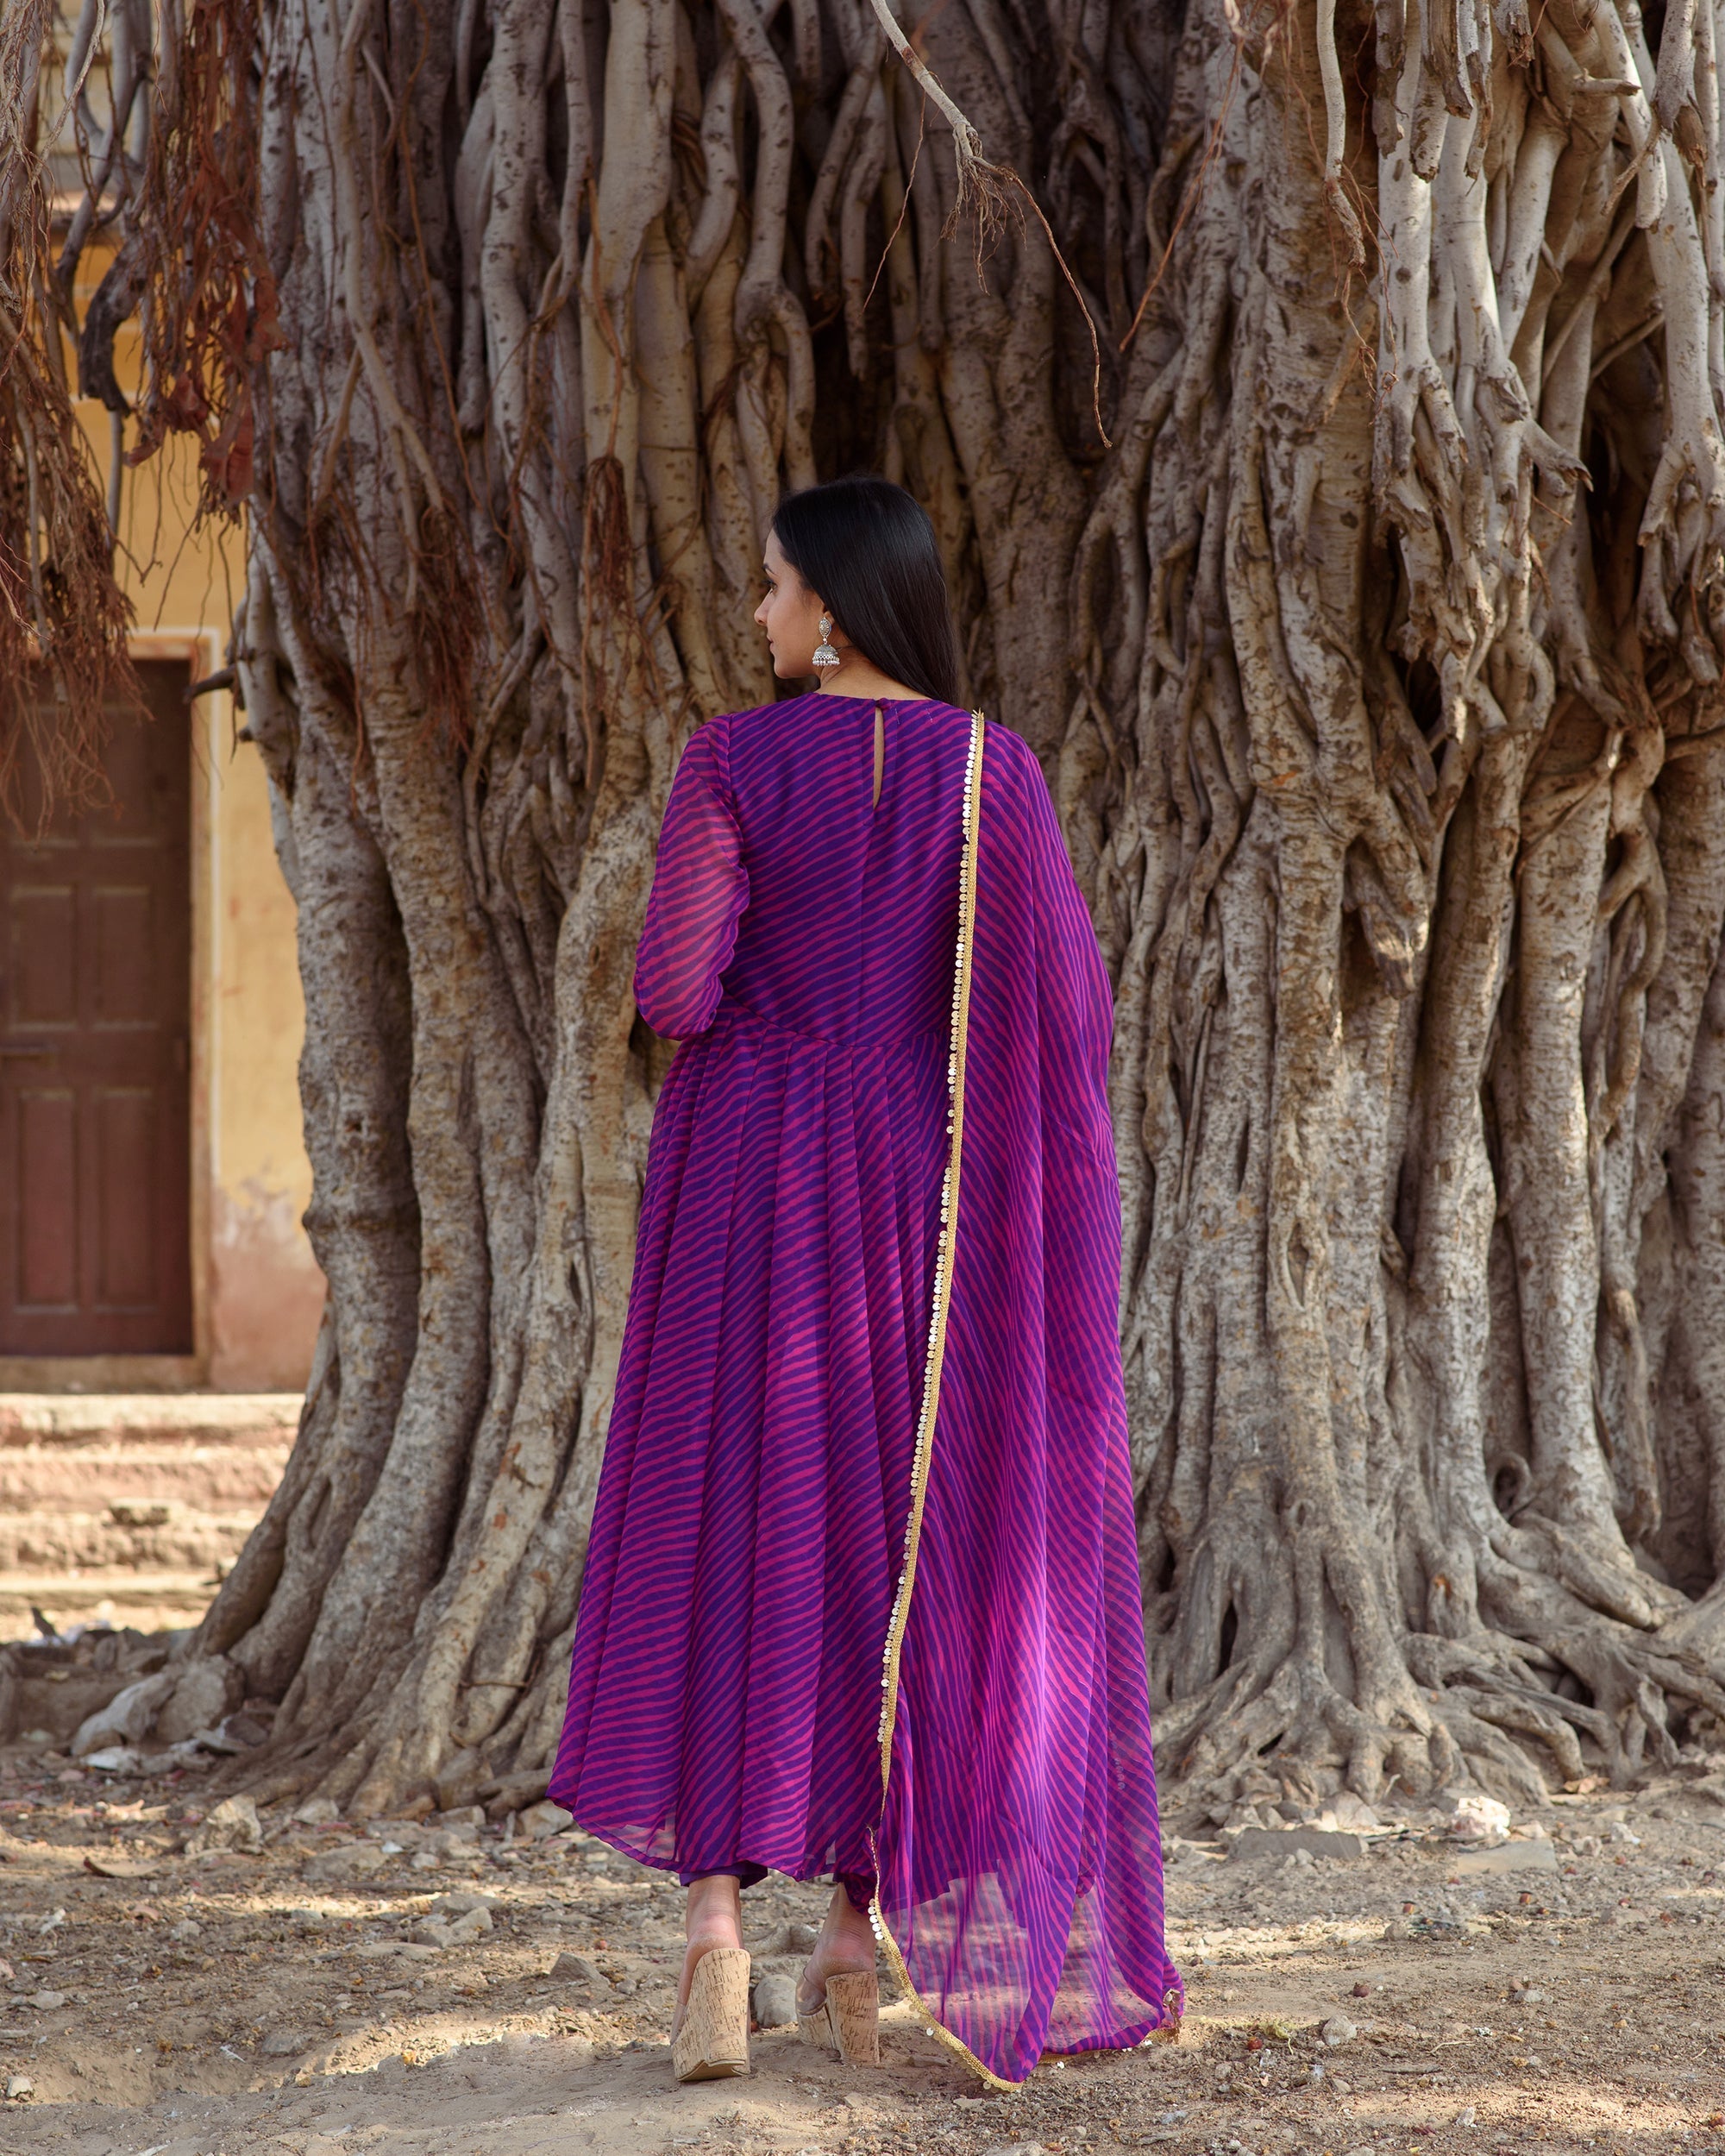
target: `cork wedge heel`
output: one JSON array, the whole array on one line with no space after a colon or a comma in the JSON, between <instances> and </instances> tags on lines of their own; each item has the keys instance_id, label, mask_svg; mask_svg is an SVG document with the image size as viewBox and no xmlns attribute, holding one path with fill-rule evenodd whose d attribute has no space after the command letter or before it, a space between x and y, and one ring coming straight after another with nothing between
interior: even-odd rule
<instances>
[{"instance_id":1,"label":"cork wedge heel","mask_svg":"<svg viewBox=\"0 0 1725 2156\"><path fill-rule=\"evenodd\" d=\"M799 1999L799 2028L804 2040L836 2054L849 2064L875 2065L880 2063L878 1982L874 1971L829 1976L819 2006L812 2011L805 2011Z\"/></svg>"},{"instance_id":2,"label":"cork wedge heel","mask_svg":"<svg viewBox=\"0 0 1725 2156\"><path fill-rule=\"evenodd\" d=\"M672 2043L672 2065L676 2081L682 2083L745 2075L750 2071L749 2046L750 1958L745 1949L712 1948L705 1952L695 1966L686 2005Z\"/></svg>"}]
</instances>

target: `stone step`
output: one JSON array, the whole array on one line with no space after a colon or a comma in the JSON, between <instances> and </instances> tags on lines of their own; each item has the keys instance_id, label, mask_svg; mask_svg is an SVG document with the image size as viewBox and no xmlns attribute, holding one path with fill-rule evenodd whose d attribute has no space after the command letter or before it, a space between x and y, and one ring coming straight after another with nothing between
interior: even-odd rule
<instances>
[{"instance_id":1,"label":"stone step","mask_svg":"<svg viewBox=\"0 0 1725 2156\"><path fill-rule=\"evenodd\" d=\"M26 1394L0 1392L0 1638L28 1637L34 1632L33 1606L61 1629L77 1622L107 1621L154 1630L196 1622L260 1516L285 1468L298 1428L301 1398L291 1393Z\"/></svg>"},{"instance_id":2,"label":"stone step","mask_svg":"<svg viewBox=\"0 0 1725 2156\"><path fill-rule=\"evenodd\" d=\"M262 1511L285 1467L290 1448L286 1443L225 1449L211 1446L94 1446L65 1453L55 1449L0 1450L0 1515L25 1512L98 1512L118 1502L170 1502L185 1509Z\"/></svg>"},{"instance_id":3,"label":"stone step","mask_svg":"<svg viewBox=\"0 0 1725 2156\"><path fill-rule=\"evenodd\" d=\"M62 1575L0 1573L0 1642L38 1637L34 1612L38 1610L62 1632L77 1624L105 1624L152 1632L196 1625L213 1597L216 1582L204 1572L143 1573L131 1567Z\"/></svg>"},{"instance_id":4,"label":"stone step","mask_svg":"<svg viewBox=\"0 0 1725 2156\"><path fill-rule=\"evenodd\" d=\"M138 1445L231 1449L291 1447L298 1425L302 1398L297 1393L175 1392L134 1394L0 1392L0 1450L70 1449L88 1446L107 1449Z\"/></svg>"},{"instance_id":5,"label":"stone step","mask_svg":"<svg viewBox=\"0 0 1725 2156\"><path fill-rule=\"evenodd\" d=\"M243 1546L263 1508L215 1514L168 1501L146 1501L122 1499L103 1512L0 1512L0 1574L32 1571L55 1574L128 1566L157 1571L202 1570L208 1577L218 1563L230 1563Z\"/></svg>"},{"instance_id":6,"label":"stone step","mask_svg":"<svg viewBox=\"0 0 1725 2156\"><path fill-rule=\"evenodd\" d=\"M260 1515L282 1474L298 1428L299 1399L291 1394L0 1395L0 1531L9 1516L108 1518L115 1525L163 1525L171 1514L152 1523L149 1508L166 1505L181 1515L244 1516L248 1524ZM134 1508L129 1517L113 1511L117 1505ZM0 1570L12 1562L0 1549ZM138 1562L150 1562L141 1546Z\"/></svg>"}]
</instances>

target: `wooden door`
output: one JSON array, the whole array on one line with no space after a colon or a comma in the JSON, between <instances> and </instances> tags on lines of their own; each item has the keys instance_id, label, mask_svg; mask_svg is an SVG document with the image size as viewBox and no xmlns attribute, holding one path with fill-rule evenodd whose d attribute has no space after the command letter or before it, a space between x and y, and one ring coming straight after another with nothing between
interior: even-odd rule
<instances>
[{"instance_id":1,"label":"wooden door","mask_svg":"<svg viewBox=\"0 0 1725 2156\"><path fill-rule=\"evenodd\" d=\"M116 714L105 764L114 801L104 808L57 817L42 839L25 842L0 819L0 1354L31 1357L191 1353L192 1340L190 1223L191 759L185 663L145 663L138 667L151 715Z\"/></svg>"}]
</instances>

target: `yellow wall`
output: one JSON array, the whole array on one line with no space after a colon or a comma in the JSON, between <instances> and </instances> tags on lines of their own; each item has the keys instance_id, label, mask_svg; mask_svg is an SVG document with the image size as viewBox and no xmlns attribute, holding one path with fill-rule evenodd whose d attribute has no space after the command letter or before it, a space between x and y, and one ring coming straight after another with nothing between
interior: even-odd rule
<instances>
[{"instance_id":1,"label":"yellow wall","mask_svg":"<svg viewBox=\"0 0 1725 2156\"><path fill-rule=\"evenodd\" d=\"M190 751L194 758L194 1286L198 1354L191 1376L223 1391L298 1389L304 1384L324 1285L299 1220L310 1197L310 1170L302 1140L296 1071L304 1020L295 949L295 909L274 855L267 783L257 750L234 739L241 720L227 693L201 696L191 708ZM235 607L243 592L243 535L233 526L193 531L197 498L196 443L176 437L157 457L123 474L121 523L124 582L135 604L137 657L185 659L200 678L223 665ZM109 414L94 401L79 406L106 484L110 452ZM122 383L135 379L135 354L123 336L116 354ZM106 263L90 260L78 296L80 312Z\"/></svg>"},{"instance_id":2,"label":"yellow wall","mask_svg":"<svg viewBox=\"0 0 1725 2156\"><path fill-rule=\"evenodd\" d=\"M239 1391L303 1387L325 1292L300 1221L310 1197L310 1174L302 1141L296 1069L304 1024L296 956L294 908L273 849L267 785L259 753L247 744L229 751L232 722L228 698L207 699L201 723L210 774L208 888L212 926L209 971L209 1379L217 1388Z\"/></svg>"}]
</instances>

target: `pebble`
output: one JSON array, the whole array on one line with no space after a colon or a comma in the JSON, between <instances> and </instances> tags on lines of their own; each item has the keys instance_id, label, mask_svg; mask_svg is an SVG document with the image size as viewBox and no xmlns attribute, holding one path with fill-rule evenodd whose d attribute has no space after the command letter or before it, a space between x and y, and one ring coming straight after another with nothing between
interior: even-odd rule
<instances>
[{"instance_id":1,"label":"pebble","mask_svg":"<svg viewBox=\"0 0 1725 2156\"><path fill-rule=\"evenodd\" d=\"M1248 1825L1233 1837L1229 1854L1231 1861L1265 1857L1295 1857L1303 1850L1308 1858L1354 1859L1364 1855L1365 1844L1360 1834L1299 1826L1270 1828Z\"/></svg>"},{"instance_id":2,"label":"pebble","mask_svg":"<svg viewBox=\"0 0 1725 2156\"><path fill-rule=\"evenodd\" d=\"M754 1987L752 2002L756 2019L762 2028L786 2027L796 2021L796 1979L786 1972L768 1972L758 1977Z\"/></svg>"},{"instance_id":3,"label":"pebble","mask_svg":"<svg viewBox=\"0 0 1725 2156\"><path fill-rule=\"evenodd\" d=\"M28 2099L34 2095L33 2080L27 2075L19 2073L9 2076L5 2085L5 2095L9 2099L16 2100Z\"/></svg>"},{"instance_id":4,"label":"pebble","mask_svg":"<svg viewBox=\"0 0 1725 2156\"><path fill-rule=\"evenodd\" d=\"M1477 2111L1475 2107L1469 2105L1458 2113L1453 2122L1457 2128L1471 2128L1477 2124Z\"/></svg>"},{"instance_id":5,"label":"pebble","mask_svg":"<svg viewBox=\"0 0 1725 2156\"><path fill-rule=\"evenodd\" d=\"M518 1815L519 1829L530 1839L542 1839L560 1833L573 1823L573 1813L559 1805L545 1801L529 1806Z\"/></svg>"},{"instance_id":6,"label":"pebble","mask_svg":"<svg viewBox=\"0 0 1725 2156\"><path fill-rule=\"evenodd\" d=\"M79 1758L98 1751L135 1744L153 1727L158 1711L179 1682L178 1672L165 1671L129 1685L81 1724L71 1742L72 1757Z\"/></svg>"},{"instance_id":7,"label":"pebble","mask_svg":"<svg viewBox=\"0 0 1725 2156\"><path fill-rule=\"evenodd\" d=\"M580 1983L593 1989L609 1989L605 1980L593 1963L583 1956L565 1951L559 1953L548 1973L550 1979L559 1982Z\"/></svg>"},{"instance_id":8,"label":"pebble","mask_svg":"<svg viewBox=\"0 0 1725 2156\"><path fill-rule=\"evenodd\" d=\"M1392 1918L1380 1935L1384 1941L1408 1939L1448 1940L1465 1937L1466 1927L1461 1920L1444 1912L1433 1914L1418 1913L1406 1918Z\"/></svg>"},{"instance_id":9,"label":"pebble","mask_svg":"<svg viewBox=\"0 0 1725 2156\"><path fill-rule=\"evenodd\" d=\"M85 1755L84 1760L85 1768L125 1776L136 1776L144 1770L144 1755L133 1747L122 1745L104 1746Z\"/></svg>"},{"instance_id":10,"label":"pebble","mask_svg":"<svg viewBox=\"0 0 1725 2156\"><path fill-rule=\"evenodd\" d=\"M201 1826L190 1836L185 1845L188 1855L221 1850L253 1853L262 1848L263 1829L254 1800L248 1795L228 1797L215 1806Z\"/></svg>"},{"instance_id":11,"label":"pebble","mask_svg":"<svg viewBox=\"0 0 1725 2156\"><path fill-rule=\"evenodd\" d=\"M272 2031L263 2040L260 2049L265 2056L277 2058L296 2055L308 2047L312 2040L310 2036L296 2029L288 2028Z\"/></svg>"},{"instance_id":12,"label":"pebble","mask_svg":"<svg viewBox=\"0 0 1725 2156\"><path fill-rule=\"evenodd\" d=\"M309 1883L344 1879L381 1869L389 1861L381 1847L373 1843L365 1842L347 1845L317 1853L306 1861L303 1876Z\"/></svg>"},{"instance_id":13,"label":"pebble","mask_svg":"<svg viewBox=\"0 0 1725 2156\"><path fill-rule=\"evenodd\" d=\"M1320 2034L1327 2047L1337 2048L1354 2040L1358 2033L1356 2024L1345 2015L1338 2014L1327 2018L1320 2026Z\"/></svg>"},{"instance_id":14,"label":"pebble","mask_svg":"<svg viewBox=\"0 0 1725 2156\"><path fill-rule=\"evenodd\" d=\"M409 1935L411 1939L422 1945L442 1948L467 1944L493 1928L490 1908L482 1905L453 1919L435 1912L414 1927Z\"/></svg>"},{"instance_id":15,"label":"pebble","mask_svg":"<svg viewBox=\"0 0 1725 2156\"><path fill-rule=\"evenodd\" d=\"M54 2011L63 2007L66 2002L68 1995L58 1990L43 1989L33 1995L30 2003L41 2011Z\"/></svg>"},{"instance_id":16,"label":"pebble","mask_svg":"<svg viewBox=\"0 0 1725 2156\"><path fill-rule=\"evenodd\" d=\"M169 1938L178 1944L189 1944L203 1937L203 1927L193 1920L186 1919L174 1925L171 1929Z\"/></svg>"},{"instance_id":17,"label":"pebble","mask_svg":"<svg viewBox=\"0 0 1725 2156\"><path fill-rule=\"evenodd\" d=\"M340 1819L339 1808L331 1799L321 1797L310 1800L298 1807L291 1816L296 1823L316 1826L334 1823Z\"/></svg>"},{"instance_id":18,"label":"pebble","mask_svg":"<svg viewBox=\"0 0 1725 2156\"><path fill-rule=\"evenodd\" d=\"M1501 1842L1508 1836L1511 1817L1507 1805L1476 1792L1469 1792L1458 1800L1448 1829L1453 1838L1465 1840Z\"/></svg>"},{"instance_id":19,"label":"pebble","mask_svg":"<svg viewBox=\"0 0 1725 2156\"><path fill-rule=\"evenodd\" d=\"M1548 1839L1504 1842L1494 1846L1469 1851L1452 1859L1452 1866L1457 1876L1504 1873L1538 1869L1554 1873L1559 1870L1554 1847Z\"/></svg>"}]
</instances>

